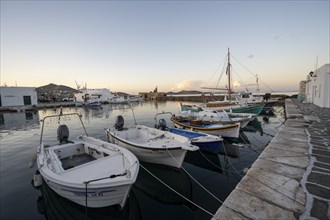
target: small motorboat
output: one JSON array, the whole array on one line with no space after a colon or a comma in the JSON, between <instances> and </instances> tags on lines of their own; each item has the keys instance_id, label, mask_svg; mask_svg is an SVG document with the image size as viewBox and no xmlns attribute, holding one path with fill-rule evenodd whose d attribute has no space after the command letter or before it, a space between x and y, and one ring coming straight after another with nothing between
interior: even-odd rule
<instances>
[{"instance_id":1,"label":"small motorboat","mask_svg":"<svg viewBox=\"0 0 330 220\"><path fill-rule=\"evenodd\" d=\"M173 116L171 112L162 112L164 113L160 113L156 114L155 119L155 127L161 130L168 131L172 133L180 135L189 138L192 144L199 147L201 151L218 154L220 152L223 145L223 139L221 136L217 136L200 132L184 129L172 127L167 127L167 124L165 119L164 118L160 118L157 124L157 116L164 114L169 114Z\"/></svg>"},{"instance_id":2,"label":"small motorboat","mask_svg":"<svg viewBox=\"0 0 330 220\"><path fill-rule=\"evenodd\" d=\"M124 127L124 118L120 115L116 117L114 129L106 129L106 134L108 142L114 143L126 148L132 152L137 156L139 160L149 163L161 164L175 167L180 168L184 160L187 151L195 151L199 149L198 147L191 144L189 138L166 131L159 130L159 129L141 125L134 124L133 126L129 127Z\"/></svg>"},{"instance_id":3,"label":"small motorboat","mask_svg":"<svg viewBox=\"0 0 330 220\"><path fill-rule=\"evenodd\" d=\"M126 149L116 145L88 136L80 116L78 113L63 114L62 111L59 115L47 116L42 120L42 125L40 143L36 156L37 167L42 177L42 182L46 183L49 187L59 195L80 205L93 208L104 207L118 204L122 208L124 207L127 197L132 186L135 182L139 171L139 162L135 155L130 152ZM57 117L59 121L63 116L78 116L85 132L85 134L69 141L69 130L67 125L63 124L58 125L57 136L59 143L51 146L45 144L43 139L44 127L46 119L50 119L48 122Z\"/></svg>"}]
</instances>

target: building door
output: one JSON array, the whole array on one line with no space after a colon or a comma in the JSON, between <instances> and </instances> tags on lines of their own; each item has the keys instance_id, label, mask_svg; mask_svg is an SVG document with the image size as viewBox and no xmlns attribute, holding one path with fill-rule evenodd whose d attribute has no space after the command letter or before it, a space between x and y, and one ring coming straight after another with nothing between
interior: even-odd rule
<instances>
[{"instance_id":1,"label":"building door","mask_svg":"<svg viewBox=\"0 0 330 220\"><path fill-rule=\"evenodd\" d=\"M0 108L2 105L1 94L0 95Z\"/></svg>"},{"instance_id":2,"label":"building door","mask_svg":"<svg viewBox=\"0 0 330 220\"><path fill-rule=\"evenodd\" d=\"M23 96L24 105L31 105L32 101L31 103L31 96Z\"/></svg>"},{"instance_id":3,"label":"building door","mask_svg":"<svg viewBox=\"0 0 330 220\"><path fill-rule=\"evenodd\" d=\"M313 86L312 89L312 98L311 103L314 104L317 93L317 86Z\"/></svg>"}]
</instances>

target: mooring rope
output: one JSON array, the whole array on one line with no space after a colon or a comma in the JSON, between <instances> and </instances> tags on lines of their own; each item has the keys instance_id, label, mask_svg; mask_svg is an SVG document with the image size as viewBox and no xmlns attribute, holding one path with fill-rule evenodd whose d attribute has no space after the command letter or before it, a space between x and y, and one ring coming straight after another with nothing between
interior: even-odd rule
<instances>
[{"instance_id":1,"label":"mooring rope","mask_svg":"<svg viewBox=\"0 0 330 220\"><path fill-rule=\"evenodd\" d=\"M203 189L218 201L222 204L223 204L223 202L208 190L202 185L187 171L173 156L167 148L166 149L167 151L173 159L179 166L180 164L180 169L181 167L186 174L187 172L187 175L191 178Z\"/></svg>"},{"instance_id":2,"label":"mooring rope","mask_svg":"<svg viewBox=\"0 0 330 220\"><path fill-rule=\"evenodd\" d=\"M211 161L204 155L200 149L199 148L199 152L210 164L219 169L222 169L221 165L220 167Z\"/></svg>"},{"instance_id":3,"label":"mooring rope","mask_svg":"<svg viewBox=\"0 0 330 220\"><path fill-rule=\"evenodd\" d=\"M187 201L204 211L206 213L213 217L214 217L214 214L213 214L207 210L195 203L178 192L163 181L156 176L141 164L140 163L140 167L141 167L153 177L156 179L171 190L178 195Z\"/></svg>"}]
</instances>

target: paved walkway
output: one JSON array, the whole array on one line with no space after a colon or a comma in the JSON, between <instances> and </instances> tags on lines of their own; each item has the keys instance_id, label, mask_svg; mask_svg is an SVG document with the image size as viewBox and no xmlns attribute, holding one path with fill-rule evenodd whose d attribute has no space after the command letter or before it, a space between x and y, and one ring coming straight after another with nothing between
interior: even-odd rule
<instances>
[{"instance_id":1,"label":"paved walkway","mask_svg":"<svg viewBox=\"0 0 330 220\"><path fill-rule=\"evenodd\" d=\"M315 105L309 104L303 104L295 102L295 103L304 116L304 119L310 123L309 127L307 127L306 131L309 137L309 141L310 147L309 152L311 156L310 164L304 177L301 182L306 192L307 200L304 213L300 217L300 219L330 219L330 108L321 108Z\"/></svg>"},{"instance_id":2,"label":"paved walkway","mask_svg":"<svg viewBox=\"0 0 330 220\"><path fill-rule=\"evenodd\" d=\"M320 108L314 105L298 103L288 98L285 103L285 108L287 119L277 134L265 149L243 178L216 213L212 219L314 219L330 219L330 125L330 109Z\"/></svg>"}]
</instances>

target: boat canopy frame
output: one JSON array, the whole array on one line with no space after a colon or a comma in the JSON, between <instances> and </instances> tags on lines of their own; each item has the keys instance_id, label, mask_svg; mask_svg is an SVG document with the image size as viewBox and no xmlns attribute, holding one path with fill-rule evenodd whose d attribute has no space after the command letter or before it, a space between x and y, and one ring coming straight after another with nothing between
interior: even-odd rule
<instances>
[{"instance_id":1,"label":"boat canopy frame","mask_svg":"<svg viewBox=\"0 0 330 220\"><path fill-rule=\"evenodd\" d=\"M53 115L47 116L40 120L42 123L41 133L40 140L40 145L42 144L43 138L44 127L45 121L46 119L58 117L58 118L60 122L61 117L73 115L73 116L77 116L79 119L81 123L81 124L86 136L88 136L86 129L81 118L82 118L82 115L78 113L69 113L63 114L62 109L61 107L60 113L57 115Z\"/></svg>"}]
</instances>

